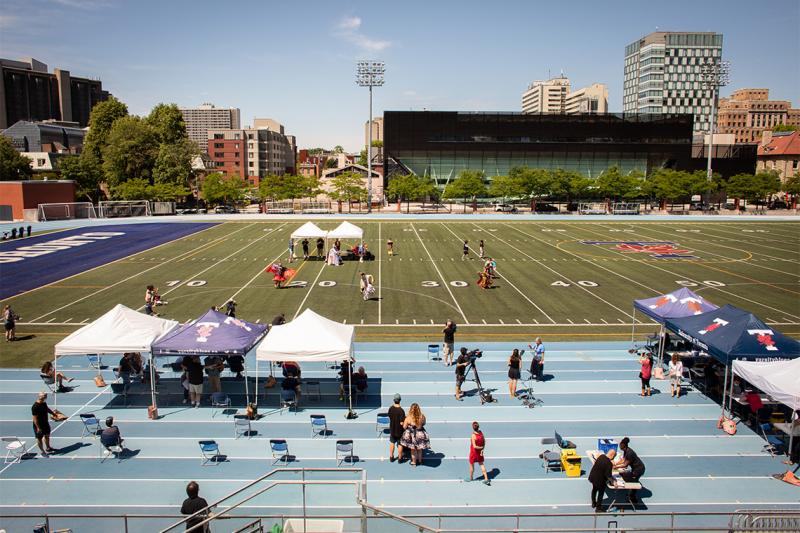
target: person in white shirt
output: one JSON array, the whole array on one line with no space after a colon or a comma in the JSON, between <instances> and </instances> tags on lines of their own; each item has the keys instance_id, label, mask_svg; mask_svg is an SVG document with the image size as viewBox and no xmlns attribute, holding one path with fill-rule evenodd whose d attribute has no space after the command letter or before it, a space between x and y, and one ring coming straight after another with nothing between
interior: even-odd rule
<instances>
[{"instance_id":1,"label":"person in white shirt","mask_svg":"<svg viewBox=\"0 0 800 533\"><path fill-rule=\"evenodd\" d=\"M681 381L683 373L683 364L677 353L673 353L668 370L672 393L672 397L676 396L680 397Z\"/></svg>"}]
</instances>

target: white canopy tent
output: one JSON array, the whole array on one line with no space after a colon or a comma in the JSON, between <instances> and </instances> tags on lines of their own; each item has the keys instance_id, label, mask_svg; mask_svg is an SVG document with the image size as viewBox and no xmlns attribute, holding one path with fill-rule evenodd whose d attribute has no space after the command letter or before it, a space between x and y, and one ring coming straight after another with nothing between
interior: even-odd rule
<instances>
[{"instance_id":1,"label":"white canopy tent","mask_svg":"<svg viewBox=\"0 0 800 533\"><path fill-rule=\"evenodd\" d=\"M354 239L363 240L363 230L351 223L344 221L336 228L328 233L328 238L333 239Z\"/></svg>"},{"instance_id":2,"label":"white canopy tent","mask_svg":"<svg viewBox=\"0 0 800 533\"><path fill-rule=\"evenodd\" d=\"M256 349L256 384L258 380L258 361L334 362L352 361L354 353L353 347L355 327L333 321L322 316L310 309L306 310L290 322L282 325L273 326L267 335ZM352 398L350 394L349 403L350 412L352 412Z\"/></svg>"},{"instance_id":3,"label":"white canopy tent","mask_svg":"<svg viewBox=\"0 0 800 533\"><path fill-rule=\"evenodd\" d=\"M314 223L309 221L292 233L291 236L293 239L312 238L317 238L321 237L327 239L329 232L321 229Z\"/></svg>"}]
</instances>

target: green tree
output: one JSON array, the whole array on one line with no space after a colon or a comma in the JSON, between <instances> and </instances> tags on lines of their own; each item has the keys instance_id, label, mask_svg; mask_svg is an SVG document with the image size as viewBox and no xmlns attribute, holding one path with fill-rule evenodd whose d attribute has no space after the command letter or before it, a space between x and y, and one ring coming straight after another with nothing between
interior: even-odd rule
<instances>
[{"instance_id":1,"label":"green tree","mask_svg":"<svg viewBox=\"0 0 800 533\"><path fill-rule=\"evenodd\" d=\"M68 155L58 160L58 165L61 179L72 180L76 182L76 198L86 199L92 202L100 201L102 195L100 184L103 178L102 170L96 166L91 158L85 159L77 155Z\"/></svg>"},{"instance_id":2,"label":"green tree","mask_svg":"<svg viewBox=\"0 0 800 533\"><path fill-rule=\"evenodd\" d=\"M730 177L727 182L725 190L728 196L740 200L754 200L760 198L760 189L753 174L741 173Z\"/></svg>"},{"instance_id":3,"label":"green tree","mask_svg":"<svg viewBox=\"0 0 800 533\"><path fill-rule=\"evenodd\" d=\"M773 132L789 132L798 130L797 126L793 125L785 124L776 124L772 129Z\"/></svg>"},{"instance_id":4,"label":"green tree","mask_svg":"<svg viewBox=\"0 0 800 533\"><path fill-rule=\"evenodd\" d=\"M626 199L634 199L642 196L643 192L642 174L637 171L632 171L627 174L623 174L618 167L614 166L603 172L597 179L596 184L600 193L605 197L615 200Z\"/></svg>"},{"instance_id":5,"label":"green tree","mask_svg":"<svg viewBox=\"0 0 800 533\"><path fill-rule=\"evenodd\" d=\"M181 201L191 193L188 187L180 184L157 182L148 187L147 193L151 200L158 201Z\"/></svg>"},{"instance_id":6,"label":"green tree","mask_svg":"<svg viewBox=\"0 0 800 533\"><path fill-rule=\"evenodd\" d=\"M367 167L368 163L368 156L367 149L362 149L359 155L359 158L357 162L360 166Z\"/></svg>"},{"instance_id":7,"label":"green tree","mask_svg":"<svg viewBox=\"0 0 800 533\"><path fill-rule=\"evenodd\" d=\"M84 144L81 156L82 159L91 160L91 164L99 167L102 163L102 152L107 143L108 136L115 121L128 115L128 110L126 105L111 95L108 99L95 105L91 111L89 121L89 130L84 140Z\"/></svg>"},{"instance_id":8,"label":"green tree","mask_svg":"<svg viewBox=\"0 0 800 533\"><path fill-rule=\"evenodd\" d=\"M473 201L480 197L486 197L487 191L484 172L475 170L462 170L457 177L446 186L443 195L444 198L462 198L464 201L464 212L466 212L466 203L468 199L473 199ZM475 206L473 202L473 210Z\"/></svg>"},{"instance_id":9,"label":"green tree","mask_svg":"<svg viewBox=\"0 0 800 533\"><path fill-rule=\"evenodd\" d=\"M337 167L338 163L338 158L333 157L329 157L325 160L324 167L326 169L332 169Z\"/></svg>"},{"instance_id":10,"label":"green tree","mask_svg":"<svg viewBox=\"0 0 800 533\"><path fill-rule=\"evenodd\" d=\"M755 186L758 190L759 198L768 202L773 195L781 190L781 182L779 173L773 170L757 173L755 176Z\"/></svg>"},{"instance_id":11,"label":"green tree","mask_svg":"<svg viewBox=\"0 0 800 533\"><path fill-rule=\"evenodd\" d=\"M183 186L187 186L192 175L192 159L201 153L197 144L187 138L183 138L171 143L163 143L159 146L153 169L153 179L154 183L166 183Z\"/></svg>"},{"instance_id":12,"label":"green tree","mask_svg":"<svg viewBox=\"0 0 800 533\"><path fill-rule=\"evenodd\" d=\"M158 103L151 111L145 120L153 129L158 137L158 142L164 144L176 144L188 139L187 134L186 127L183 116L176 104L170 104Z\"/></svg>"},{"instance_id":13,"label":"green tree","mask_svg":"<svg viewBox=\"0 0 800 533\"><path fill-rule=\"evenodd\" d=\"M530 200L531 211L535 211L536 199L540 197L545 197L550 194L552 173L544 169L525 167L512 167L509 172L509 177L520 180L524 193Z\"/></svg>"},{"instance_id":14,"label":"green tree","mask_svg":"<svg viewBox=\"0 0 800 533\"><path fill-rule=\"evenodd\" d=\"M344 153L344 148L340 145L336 145L333 149L333 153L338 154Z\"/></svg>"},{"instance_id":15,"label":"green tree","mask_svg":"<svg viewBox=\"0 0 800 533\"><path fill-rule=\"evenodd\" d=\"M359 172L345 172L336 176L330 180L331 191L328 194L331 198L337 201L341 206L341 202L346 201L348 205L348 213L350 213L352 208L352 201L357 200L361 201L366 199L367 190L364 186L364 178Z\"/></svg>"},{"instance_id":16,"label":"green tree","mask_svg":"<svg viewBox=\"0 0 800 533\"><path fill-rule=\"evenodd\" d=\"M137 178L146 179L149 183L153 176L153 170L159 149L158 144L158 138L152 127L144 120L135 116L126 116L116 120L112 126L107 138L107 143L102 150L103 168L106 180L111 188L127 180Z\"/></svg>"},{"instance_id":17,"label":"green tree","mask_svg":"<svg viewBox=\"0 0 800 533\"><path fill-rule=\"evenodd\" d=\"M263 200L271 199L276 200L296 199L316 196L319 192L319 179L314 176L285 175L271 175L262 180L259 186L258 195Z\"/></svg>"},{"instance_id":18,"label":"green tree","mask_svg":"<svg viewBox=\"0 0 800 533\"><path fill-rule=\"evenodd\" d=\"M683 189L682 184L684 180L683 176L685 172L678 171L671 169L658 169L651 174L644 185L646 194L659 202L660 209L665 209L667 201L673 201L683 196L687 196L687 191Z\"/></svg>"},{"instance_id":19,"label":"green tree","mask_svg":"<svg viewBox=\"0 0 800 533\"><path fill-rule=\"evenodd\" d=\"M517 176L512 176L498 176L494 177L489 188L489 194L493 197L498 197L504 199L511 197L518 197L525 194L525 189L522 180Z\"/></svg>"},{"instance_id":20,"label":"green tree","mask_svg":"<svg viewBox=\"0 0 800 533\"><path fill-rule=\"evenodd\" d=\"M401 201L405 200L407 204L407 213L410 212L410 201L420 195L421 189L421 182L419 177L415 174L393 176L389 181L385 191L387 197Z\"/></svg>"},{"instance_id":21,"label":"green tree","mask_svg":"<svg viewBox=\"0 0 800 533\"><path fill-rule=\"evenodd\" d=\"M588 198L595 188L595 181L579 173L575 173L570 177L569 189L571 197L579 201Z\"/></svg>"},{"instance_id":22,"label":"green tree","mask_svg":"<svg viewBox=\"0 0 800 533\"><path fill-rule=\"evenodd\" d=\"M0 181L21 180L26 180L32 177L31 159L21 155L14 147L10 139L0 134Z\"/></svg>"},{"instance_id":23,"label":"green tree","mask_svg":"<svg viewBox=\"0 0 800 533\"><path fill-rule=\"evenodd\" d=\"M133 178L117 184L111 189L112 197L116 200L151 200L151 186L148 180L143 178Z\"/></svg>"},{"instance_id":24,"label":"green tree","mask_svg":"<svg viewBox=\"0 0 800 533\"><path fill-rule=\"evenodd\" d=\"M235 204L241 202L244 198L248 188L248 184L240 176L236 175L227 178L220 173L213 173L204 178L201 188L201 196L209 205L228 204Z\"/></svg>"},{"instance_id":25,"label":"green tree","mask_svg":"<svg viewBox=\"0 0 800 533\"><path fill-rule=\"evenodd\" d=\"M800 195L800 172L796 172L793 176L787 178L782 187L782 190L787 194L791 196L792 200L792 209L796 209L797 199L798 195Z\"/></svg>"}]
</instances>

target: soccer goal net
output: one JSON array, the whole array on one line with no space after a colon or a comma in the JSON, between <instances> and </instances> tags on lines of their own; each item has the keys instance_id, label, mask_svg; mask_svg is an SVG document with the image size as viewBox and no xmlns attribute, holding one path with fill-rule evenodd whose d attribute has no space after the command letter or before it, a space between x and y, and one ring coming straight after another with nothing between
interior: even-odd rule
<instances>
[{"instance_id":1,"label":"soccer goal net","mask_svg":"<svg viewBox=\"0 0 800 533\"><path fill-rule=\"evenodd\" d=\"M150 216L151 213L149 201L143 200L137 200L133 201L103 201L99 202L99 213L101 217L106 218L129 217L146 216Z\"/></svg>"},{"instance_id":2,"label":"soccer goal net","mask_svg":"<svg viewBox=\"0 0 800 533\"><path fill-rule=\"evenodd\" d=\"M307 214L325 214L332 213L331 206L331 202L329 201L302 200L300 204L300 209L302 213Z\"/></svg>"},{"instance_id":3,"label":"soccer goal net","mask_svg":"<svg viewBox=\"0 0 800 533\"><path fill-rule=\"evenodd\" d=\"M612 213L616 215L635 215L639 214L640 210L640 203L614 203L612 207Z\"/></svg>"},{"instance_id":4,"label":"soccer goal net","mask_svg":"<svg viewBox=\"0 0 800 533\"><path fill-rule=\"evenodd\" d=\"M270 201L266 202L265 209L265 213L270 214L292 214L294 211L294 200L282 200L280 201Z\"/></svg>"},{"instance_id":5,"label":"soccer goal net","mask_svg":"<svg viewBox=\"0 0 800 533\"><path fill-rule=\"evenodd\" d=\"M581 203L579 206L579 213L588 215L605 214L607 208L605 203L601 202L597 203Z\"/></svg>"},{"instance_id":6,"label":"soccer goal net","mask_svg":"<svg viewBox=\"0 0 800 533\"><path fill-rule=\"evenodd\" d=\"M94 205L89 202L74 202L72 203L48 203L38 204L38 220L43 221L97 218L97 216Z\"/></svg>"}]
</instances>

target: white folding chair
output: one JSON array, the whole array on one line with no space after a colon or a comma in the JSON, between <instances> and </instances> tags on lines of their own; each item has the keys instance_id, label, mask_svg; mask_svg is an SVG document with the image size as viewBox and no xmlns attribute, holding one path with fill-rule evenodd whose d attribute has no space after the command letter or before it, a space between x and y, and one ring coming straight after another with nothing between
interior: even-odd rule
<instances>
[{"instance_id":1,"label":"white folding chair","mask_svg":"<svg viewBox=\"0 0 800 533\"><path fill-rule=\"evenodd\" d=\"M8 436L6 437L2 437L0 441L6 444L6 454L4 464L8 464L20 462L26 453L25 441L21 441L17 436Z\"/></svg>"},{"instance_id":2,"label":"white folding chair","mask_svg":"<svg viewBox=\"0 0 800 533\"><path fill-rule=\"evenodd\" d=\"M40 377L44 383L53 394L57 393L57 387L54 378L49 376L45 374L40 374Z\"/></svg>"},{"instance_id":3,"label":"white folding chair","mask_svg":"<svg viewBox=\"0 0 800 533\"><path fill-rule=\"evenodd\" d=\"M354 449L353 440L338 440L336 443L336 452L337 466L339 466L345 461L349 460L352 465L354 461Z\"/></svg>"},{"instance_id":4,"label":"white folding chair","mask_svg":"<svg viewBox=\"0 0 800 533\"><path fill-rule=\"evenodd\" d=\"M214 392L211 397L212 413L212 418L215 417L216 413L221 410L224 412L231 407L231 401L229 397L223 392Z\"/></svg>"},{"instance_id":5,"label":"white folding chair","mask_svg":"<svg viewBox=\"0 0 800 533\"><path fill-rule=\"evenodd\" d=\"M235 439L242 435L251 436L251 425L250 420L247 415L240 414L238 415L234 415L234 425Z\"/></svg>"}]
</instances>

